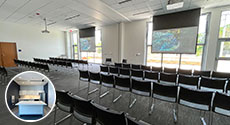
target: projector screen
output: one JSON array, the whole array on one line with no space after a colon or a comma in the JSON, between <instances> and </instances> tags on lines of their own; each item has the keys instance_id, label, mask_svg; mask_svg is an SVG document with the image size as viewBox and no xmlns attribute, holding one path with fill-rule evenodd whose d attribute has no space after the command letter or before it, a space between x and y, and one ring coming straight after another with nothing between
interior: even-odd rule
<instances>
[{"instance_id":1,"label":"projector screen","mask_svg":"<svg viewBox=\"0 0 230 125\"><path fill-rule=\"evenodd\" d=\"M197 41L198 27L196 26L194 27L179 28L173 29L159 30L153 31L152 40L152 53L169 53L186 54L195 54L196 52L196 45Z\"/></svg>"},{"instance_id":2,"label":"projector screen","mask_svg":"<svg viewBox=\"0 0 230 125\"><path fill-rule=\"evenodd\" d=\"M96 52L95 39L95 37L87 37L85 38L80 38L80 48L81 52Z\"/></svg>"}]
</instances>

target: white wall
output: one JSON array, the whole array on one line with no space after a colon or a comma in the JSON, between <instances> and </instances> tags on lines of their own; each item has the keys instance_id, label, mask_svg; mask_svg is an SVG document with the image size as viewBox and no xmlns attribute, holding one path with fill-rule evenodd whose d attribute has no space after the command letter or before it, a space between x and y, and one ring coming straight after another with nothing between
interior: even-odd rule
<instances>
[{"instance_id":1,"label":"white wall","mask_svg":"<svg viewBox=\"0 0 230 125\"><path fill-rule=\"evenodd\" d=\"M18 58L20 59L27 60L31 60L32 62L33 57L44 58L52 57L56 57L65 54L65 41L64 32L51 30L49 34L42 34L41 31L44 28L39 28L34 26L28 25L22 25L10 23L4 23L0 22L0 42L15 42L17 46L17 49L21 49L22 51L18 53Z\"/></svg>"},{"instance_id":2,"label":"white wall","mask_svg":"<svg viewBox=\"0 0 230 125\"><path fill-rule=\"evenodd\" d=\"M124 39L123 58L127 59L128 63L140 64L144 64L145 47L146 33L146 24L147 20L139 20L141 21L136 21L129 23L125 23L124 30ZM139 54L141 55L138 55Z\"/></svg>"},{"instance_id":3,"label":"white wall","mask_svg":"<svg viewBox=\"0 0 230 125\"><path fill-rule=\"evenodd\" d=\"M106 58L112 58L113 62L121 62L122 59L127 59L129 64L130 63L139 64L144 64L145 49L146 31L146 24L147 20L141 20L137 21L124 23L120 23L102 27L102 44L103 50L102 55L103 61L104 63ZM141 55L136 55L139 53Z\"/></svg>"},{"instance_id":4,"label":"white wall","mask_svg":"<svg viewBox=\"0 0 230 125\"><path fill-rule=\"evenodd\" d=\"M118 62L119 60L119 46L118 48L119 40L119 24L113 24L115 25L111 25L103 27L102 26L101 32L102 30L102 58L104 63L105 61L105 59L108 58L112 58L113 63L114 62Z\"/></svg>"}]
</instances>

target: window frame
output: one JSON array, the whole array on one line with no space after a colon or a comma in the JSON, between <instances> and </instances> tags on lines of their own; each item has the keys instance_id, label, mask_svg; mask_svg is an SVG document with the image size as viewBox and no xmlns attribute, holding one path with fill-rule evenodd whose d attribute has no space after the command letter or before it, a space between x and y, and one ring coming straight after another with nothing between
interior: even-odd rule
<instances>
[{"instance_id":1,"label":"window frame","mask_svg":"<svg viewBox=\"0 0 230 125\"><path fill-rule=\"evenodd\" d=\"M72 46L73 50L72 49L73 53L73 58L76 59L75 56L77 54L79 60L80 58L79 51L79 36L78 32L79 34L78 30L71 33ZM74 33L76 33L76 38L77 36L76 41L77 39L77 45L74 44ZM75 51L75 47L77 47L78 48L76 53Z\"/></svg>"},{"instance_id":2,"label":"window frame","mask_svg":"<svg viewBox=\"0 0 230 125\"><path fill-rule=\"evenodd\" d=\"M220 38L220 34L218 33L220 33L221 23L222 13L226 11L230 11L230 10L222 10L220 16L219 27L218 32L217 47L215 61L215 65L214 70L217 71L218 67L218 62L221 61L229 61L230 63L230 57L220 57L220 51L221 43L224 42L230 42L230 35L227 39L226 37L224 38Z\"/></svg>"}]
</instances>

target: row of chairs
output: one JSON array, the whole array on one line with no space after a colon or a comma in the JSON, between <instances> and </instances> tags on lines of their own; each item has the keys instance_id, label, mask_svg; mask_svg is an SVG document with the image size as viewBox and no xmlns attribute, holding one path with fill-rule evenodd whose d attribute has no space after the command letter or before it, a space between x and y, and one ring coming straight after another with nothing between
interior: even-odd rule
<instances>
[{"instance_id":1,"label":"row of chairs","mask_svg":"<svg viewBox=\"0 0 230 125\"><path fill-rule=\"evenodd\" d=\"M150 81L159 82L165 84L170 84L174 85L179 84L185 87L188 87L196 89L205 89L210 90L212 89L217 90L220 92L228 92L230 85L229 80L225 78L213 78L197 75L194 76L190 75L178 74L180 75L173 73L166 73L150 71L124 69L124 68L109 67L109 68L109 72L105 72L108 71L107 67L105 71L105 67L101 67L101 73L113 75L126 77L138 79L142 80L146 80Z\"/></svg>"},{"instance_id":2,"label":"row of chairs","mask_svg":"<svg viewBox=\"0 0 230 125\"><path fill-rule=\"evenodd\" d=\"M141 121L137 121L133 118L122 112L118 112L105 107L95 103L93 101L84 99L78 96L72 94L66 91L56 91L57 98L56 101L56 105L54 121L56 125L57 124L68 118L72 116L82 122L88 124L93 125L97 125L95 124L99 123L103 125L143 125ZM59 120L57 123L56 120L56 114L57 108L65 112L69 113L66 118ZM63 107L67 107L68 108L63 108Z\"/></svg>"},{"instance_id":3,"label":"row of chairs","mask_svg":"<svg viewBox=\"0 0 230 125\"><path fill-rule=\"evenodd\" d=\"M159 72L166 73L181 74L186 75L199 76L203 76L217 78L228 78L229 80L230 76L230 73L226 73L213 71L200 71L194 70L194 72L192 72L192 70L177 69L179 70L177 72L171 71L172 69L167 68L166 70L162 72L163 71L158 69L154 70L150 70L147 68L145 68L149 66L142 66L142 68L141 69L131 68L124 68L112 66L108 66L102 65L100 67L100 71L103 72L115 74L119 74L120 72L120 70L126 70L126 72L134 70L137 71L148 71ZM174 69L172 70L177 70L175 69Z\"/></svg>"},{"instance_id":4,"label":"row of chairs","mask_svg":"<svg viewBox=\"0 0 230 125\"><path fill-rule=\"evenodd\" d=\"M1 66L0 67L0 73L2 85L5 85L3 84L7 82L8 74L8 73L5 67Z\"/></svg>"},{"instance_id":5,"label":"row of chairs","mask_svg":"<svg viewBox=\"0 0 230 125\"><path fill-rule=\"evenodd\" d=\"M146 70L162 72L169 73L185 74L188 75L200 75L209 77L226 78L230 78L230 73L219 72L213 71L203 71L193 70L195 71L191 70L181 69L173 68L169 68L163 67L165 68L159 67L149 66L133 64L116 63L115 63L114 67L125 68L135 69L142 70ZM104 67L106 67L105 65Z\"/></svg>"},{"instance_id":6,"label":"row of chairs","mask_svg":"<svg viewBox=\"0 0 230 125\"><path fill-rule=\"evenodd\" d=\"M197 90L188 88L182 86L174 85L170 85L160 84L156 82L147 81L132 79L125 77L102 74L101 74L85 71L83 71L79 70L80 74L80 80L87 81L91 83L96 83L102 86L113 88L115 88L121 91L127 91L136 95L146 96L149 97L149 114L152 114L153 108L155 107L153 101L156 102L155 98L156 99L173 103L175 104L175 108L173 109L173 113L174 121L177 122L178 118L178 104L179 104L196 109L197 109L204 112L209 111L209 116L213 112L228 116L230 116L230 114L224 114L229 111L230 111L230 106L229 104L230 100L230 96L227 95L223 93L208 91ZM137 99L136 98L132 101L133 102L129 101L129 108L133 108L131 107L136 103ZM116 99L113 100L114 103L118 101L122 96L123 95L119 95ZM201 120L205 125L206 123L203 116L201 116ZM102 95L105 96L103 93L99 98L100 99ZM210 123L211 121L211 115L209 121ZM130 99L131 101L131 96L130 95ZM90 84L87 86L89 87Z\"/></svg>"},{"instance_id":7,"label":"row of chairs","mask_svg":"<svg viewBox=\"0 0 230 125\"><path fill-rule=\"evenodd\" d=\"M64 61L54 60L50 60L42 59L34 58L35 63L36 62L48 64L56 65L66 67L71 67L72 69L72 63L70 62Z\"/></svg>"},{"instance_id":8,"label":"row of chairs","mask_svg":"<svg viewBox=\"0 0 230 125\"><path fill-rule=\"evenodd\" d=\"M22 66L37 70L41 70L47 72L51 71L50 70L48 65L46 64L44 64L32 62L20 60L15 59L14 61L16 65L17 63L18 66Z\"/></svg>"},{"instance_id":9,"label":"row of chairs","mask_svg":"<svg viewBox=\"0 0 230 125\"><path fill-rule=\"evenodd\" d=\"M75 63L82 64L88 64L88 61L86 60L79 60L73 59L63 58L59 58L51 57L48 59L53 60L62 61Z\"/></svg>"}]
</instances>

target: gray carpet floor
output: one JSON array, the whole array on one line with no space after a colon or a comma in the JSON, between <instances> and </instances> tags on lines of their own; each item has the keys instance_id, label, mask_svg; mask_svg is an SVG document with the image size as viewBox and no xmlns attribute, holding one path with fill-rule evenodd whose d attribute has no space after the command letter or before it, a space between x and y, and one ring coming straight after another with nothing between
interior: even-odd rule
<instances>
[{"instance_id":1,"label":"gray carpet floor","mask_svg":"<svg viewBox=\"0 0 230 125\"><path fill-rule=\"evenodd\" d=\"M129 100L130 92L124 92L122 98L115 103L112 102L113 98L113 93L115 97L119 95L120 91L116 90L110 89L110 93L103 98L99 100L99 93L98 91L88 96L89 99L93 99L97 103L101 105L105 106L117 111L122 111L127 113L138 120L142 120L153 125L174 125L173 115L173 111L175 104L163 101L158 100L154 101L155 105L152 115L148 115L149 103L149 98L131 94L132 99L137 98L136 104L130 109L128 108L129 104ZM67 90L83 98L87 98L87 88L81 91L77 91L80 89L88 86L88 82L79 81L79 77L78 68L70 69L58 67L50 66L51 70L49 73L41 72L48 76L53 83L56 90ZM10 79L15 75L23 71L30 70L32 69L17 67L12 68L6 68L11 78L8 78L7 82L4 83L4 85L0 86L0 125L44 125L52 125L54 122L54 111L50 114L44 119L38 122L34 123L26 123L19 120L15 118L11 115L6 106L5 101L5 92L6 86ZM209 125L209 112L203 113L197 110L193 109L180 105L179 104L178 120L177 125L201 125L200 115L202 114L205 118L206 121ZM225 116L213 113L213 125L230 125L230 117ZM78 120L74 118L70 118L59 124L62 125L81 125L82 123L78 121ZM94 72L99 72L99 65L90 64L89 66L79 66L79 69L88 69ZM67 115L67 114L61 111L57 111L57 119L60 119ZM99 86L94 84L90 84L90 90L93 90L95 88L99 88ZM105 87L102 87L102 93L109 89ZM80 82L80 88L78 85Z\"/></svg>"}]
</instances>

